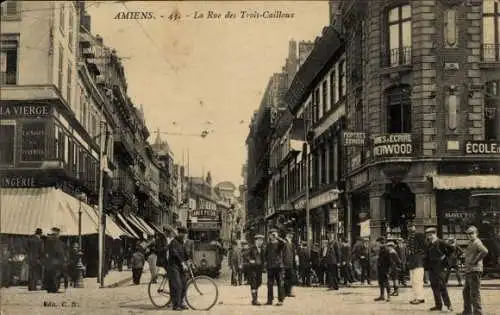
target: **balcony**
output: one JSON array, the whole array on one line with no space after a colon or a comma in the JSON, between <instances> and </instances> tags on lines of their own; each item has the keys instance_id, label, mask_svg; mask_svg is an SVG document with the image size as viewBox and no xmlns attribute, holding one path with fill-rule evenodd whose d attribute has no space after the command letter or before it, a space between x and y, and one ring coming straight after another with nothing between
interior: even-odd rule
<instances>
[{"instance_id":1,"label":"balcony","mask_svg":"<svg viewBox=\"0 0 500 315\"><path fill-rule=\"evenodd\" d=\"M13 72L15 73L0 72L0 85L16 85L17 83L17 73Z\"/></svg>"},{"instance_id":2,"label":"balcony","mask_svg":"<svg viewBox=\"0 0 500 315\"><path fill-rule=\"evenodd\" d=\"M500 61L500 44L482 44L481 47L481 61L487 63L499 63Z\"/></svg>"},{"instance_id":3,"label":"balcony","mask_svg":"<svg viewBox=\"0 0 500 315\"><path fill-rule=\"evenodd\" d=\"M120 131L115 134L114 135L114 143L116 152L122 152L126 154L120 154L124 159L130 162L129 164L132 164L134 160L134 143L132 138L128 133L121 131Z\"/></svg>"},{"instance_id":4,"label":"balcony","mask_svg":"<svg viewBox=\"0 0 500 315\"><path fill-rule=\"evenodd\" d=\"M411 66L412 62L412 46L406 46L404 47L400 47L388 50L382 52L382 66L388 68L393 68L400 67Z\"/></svg>"}]
</instances>

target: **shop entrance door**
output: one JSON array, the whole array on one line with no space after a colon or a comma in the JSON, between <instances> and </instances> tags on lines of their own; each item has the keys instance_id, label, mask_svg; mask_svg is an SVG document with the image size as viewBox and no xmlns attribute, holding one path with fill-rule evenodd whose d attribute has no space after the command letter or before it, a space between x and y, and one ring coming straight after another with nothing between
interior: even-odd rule
<instances>
[{"instance_id":1,"label":"shop entrance door","mask_svg":"<svg viewBox=\"0 0 500 315\"><path fill-rule=\"evenodd\" d=\"M415 196L414 194L406 183L400 183L388 186L386 197L386 230L389 238L395 238L399 237L406 238L408 233L407 228L408 219L415 216Z\"/></svg>"}]
</instances>

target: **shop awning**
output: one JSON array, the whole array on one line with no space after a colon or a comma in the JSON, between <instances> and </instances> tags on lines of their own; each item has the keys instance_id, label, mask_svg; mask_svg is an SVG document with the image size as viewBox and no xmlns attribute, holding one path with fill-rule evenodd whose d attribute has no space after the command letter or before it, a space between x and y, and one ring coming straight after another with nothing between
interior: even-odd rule
<instances>
[{"instance_id":1,"label":"shop awning","mask_svg":"<svg viewBox=\"0 0 500 315\"><path fill-rule=\"evenodd\" d=\"M155 223L147 222L155 231L155 232L162 233L163 233L162 229L157 225Z\"/></svg>"},{"instance_id":2,"label":"shop awning","mask_svg":"<svg viewBox=\"0 0 500 315\"><path fill-rule=\"evenodd\" d=\"M147 236L147 235L151 235L146 229L146 228L142 226L142 224L138 221L136 216L133 214L129 214L129 215L125 217L130 225L134 227L137 231L139 231Z\"/></svg>"},{"instance_id":3,"label":"shop awning","mask_svg":"<svg viewBox=\"0 0 500 315\"><path fill-rule=\"evenodd\" d=\"M472 189L500 189L500 176L496 175L477 175L447 176L442 175L438 176L434 176L432 179L434 188L440 190L449 190Z\"/></svg>"},{"instance_id":4,"label":"shop awning","mask_svg":"<svg viewBox=\"0 0 500 315\"><path fill-rule=\"evenodd\" d=\"M120 223L127 231L129 233L134 237L138 239L142 238L134 231L134 230L129 224L125 218L119 213L117 215L118 220Z\"/></svg>"},{"instance_id":5,"label":"shop awning","mask_svg":"<svg viewBox=\"0 0 500 315\"><path fill-rule=\"evenodd\" d=\"M153 228L152 228L150 224L146 222L143 218L137 216L136 218L142 225L150 235L154 235L156 232L157 231Z\"/></svg>"},{"instance_id":6,"label":"shop awning","mask_svg":"<svg viewBox=\"0 0 500 315\"><path fill-rule=\"evenodd\" d=\"M78 235L78 212L80 205L82 208L82 220L81 229L82 235L97 234L97 224L93 221L89 210L90 206L84 203L58 189L52 188L2 188L0 191L0 201L1 205L0 210L1 215L0 226L0 233L7 234L29 235L33 234L36 228L42 228L46 233L53 227L59 227L61 230L61 235L73 236Z\"/></svg>"}]
</instances>

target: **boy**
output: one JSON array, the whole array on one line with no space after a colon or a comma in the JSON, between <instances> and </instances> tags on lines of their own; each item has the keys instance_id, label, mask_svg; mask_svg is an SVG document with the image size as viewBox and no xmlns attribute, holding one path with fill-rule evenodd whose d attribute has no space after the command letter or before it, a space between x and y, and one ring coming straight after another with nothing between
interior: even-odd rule
<instances>
[{"instance_id":1,"label":"boy","mask_svg":"<svg viewBox=\"0 0 500 315\"><path fill-rule=\"evenodd\" d=\"M258 306L261 305L258 301L258 290L262 282L262 273L264 265L264 251L262 247L264 240L264 235L257 234L254 238L254 245L249 248L245 253L245 260L247 264L247 269L251 291L252 299L252 305Z\"/></svg>"},{"instance_id":2,"label":"boy","mask_svg":"<svg viewBox=\"0 0 500 315\"><path fill-rule=\"evenodd\" d=\"M145 262L145 257L143 253L142 252L142 247L139 245L137 245L136 250L132 256L131 260L132 274L133 282L135 285L139 285L143 269Z\"/></svg>"}]
</instances>

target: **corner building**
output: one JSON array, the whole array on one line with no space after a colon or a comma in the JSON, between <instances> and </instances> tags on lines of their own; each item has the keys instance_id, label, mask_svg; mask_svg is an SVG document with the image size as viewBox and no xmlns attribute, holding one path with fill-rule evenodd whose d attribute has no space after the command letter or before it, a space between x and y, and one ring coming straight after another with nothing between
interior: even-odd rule
<instances>
[{"instance_id":1,"label":"corner building","mask_svg":"<svg viewBox=\"0 0 500 315\"><path fill-rule=\"evenodd\" d=\"M366 233L361 220L369 219L369 235L373 238L383 235L388 237L405 236L408 218L414 218L419 231L430 225L437 225L442 238L453 237L462 245L466 242L465 228L467 224L476 224L485 243L491 249L485 264L491 268L498 264L498 237L500 230L499 121L498 117L500 70L500 3L493 0L475 1L441 0L388 1L382 0L331 1L336 23L340 23L347 43L347 128L344 132L364 132L366 141L364 145L347 145L347 166L346 189L354 237Z\"/></svg>"}]
</instances>

